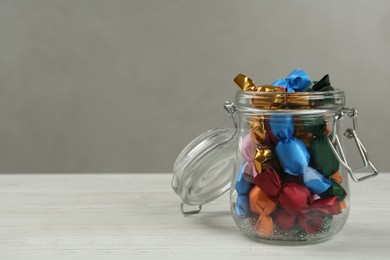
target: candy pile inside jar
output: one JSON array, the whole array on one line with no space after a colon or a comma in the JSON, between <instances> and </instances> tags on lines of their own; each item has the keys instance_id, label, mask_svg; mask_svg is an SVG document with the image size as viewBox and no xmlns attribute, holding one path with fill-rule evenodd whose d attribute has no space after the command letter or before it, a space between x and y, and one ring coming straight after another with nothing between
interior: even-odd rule
<instances>
[{"instance_id":1,"label":"candy pile inside jar","mask_svg":"<svg viewBox=\"0 0 390 260\"><path fill-rule=\"evenodd\" d=\"M347 194L342 185L343 181L339 172L339 163L328 144L327 138L329 132L327 119L322 115L304 117L283 113L266 116L254 116L249 118L248 123L249 133L242 138L241 147L241 154L244 162L239 170L234 185L237 197L233 207L234 215L247 225L248 232L263 238L277 238L277 234L283 234L281 238L286 238L285 234L308 236L325 232L330 228L333 218L343 212L347 207L345 200ZM252 99L253 108L266 109L312 108L315 104L310 101L303 99L298 95L281 95L277 93L291 92L334 91L327 74L319 82L312 82L306 73L301 70L295 70L284 79L279 79L270 85L258 86L249 78L240 74L233 80L243 91L262 92L274 92L274 94L260 100Z\"/></svg>"}]
</instances>

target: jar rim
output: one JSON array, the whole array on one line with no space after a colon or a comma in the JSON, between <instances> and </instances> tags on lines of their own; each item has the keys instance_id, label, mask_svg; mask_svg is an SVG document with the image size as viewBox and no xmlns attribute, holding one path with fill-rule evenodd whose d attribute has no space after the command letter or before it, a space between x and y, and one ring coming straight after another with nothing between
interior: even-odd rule
<instances>
[{"instance_id":1,"label":"jar rim","mask_svg":"<svg viewBox=\"0 0 390 260\"><path fill-rule=\"evenodd\" d=\"M344 90L336 89L333 91L324 91L302 92L260 92L237 90L235 100L235 105L238 112L251 114L256 113L281 113L290 112L311 113L323 112L327 110L335 110L345 106L345 95Z\"/></svg>"}]
</instances>

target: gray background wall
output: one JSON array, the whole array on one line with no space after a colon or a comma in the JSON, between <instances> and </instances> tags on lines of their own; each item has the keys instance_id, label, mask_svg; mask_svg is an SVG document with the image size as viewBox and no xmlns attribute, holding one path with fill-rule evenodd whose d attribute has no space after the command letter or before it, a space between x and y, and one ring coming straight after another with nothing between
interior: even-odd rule
<instances>
[{"instance_id":1,"label":"gray background wall","mask_svg":"<svg viewBox=\"0 0 390 260\"><path fill-rule=\"evenodd\" d=\"M283 1L238 1L216 0L211 1L165 0L124 1L70 0L0 0L0 172L170 172L175 158L186 143L205 130L220 126L231 126L222 108L223 101L233 99L235 88L231 81L237 73L245 73L260 83L268 83L296 68L306 69L314 80L329 72L334 85L347 91L348 105L358 107L360 114L360 134L379 170L390 171L389 148L390 115L388 111L390 54L390 1L383 0L313 1L309 0Z\"/></svg>"}]
</instances>

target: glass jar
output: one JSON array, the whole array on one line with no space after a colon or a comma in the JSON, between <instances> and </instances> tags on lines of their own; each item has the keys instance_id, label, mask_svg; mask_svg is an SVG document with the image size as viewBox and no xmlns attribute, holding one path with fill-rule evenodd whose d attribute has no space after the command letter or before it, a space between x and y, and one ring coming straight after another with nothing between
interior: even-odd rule
<instances>
[{"instance_id":1,"label":"glass jar","mask_svg":"<svg viewBox=\"0 0 390 260\"><path fill-rule=\"evenodd\" d=\"M379 174L369 160L367 152L356 133L357 119L357 111L345 107L345 96L343 91L278 93L272 92L253 92L238 90L234 103L225 102L225 109L233 120L235 128L231 129L213 129L201 135L191 142L179 155L174 166L173 189L182 199L181 210L184 215L200 212L202 205L218 197L230 189L230 206L232 215L239 229L251 238L265 242L278 243L312 243L328 239L341 230L348 217L350 205L350 196L348 180L348 174L357 182ZM347 129L343 136L354 140L365 164L358 170L370 168L374 173L358 178L347 162L340 140L340 120L349 116L353 121L353 126ZM185 205L197 206L195 210L184 210Z\"/></svg>"}]
</instances>

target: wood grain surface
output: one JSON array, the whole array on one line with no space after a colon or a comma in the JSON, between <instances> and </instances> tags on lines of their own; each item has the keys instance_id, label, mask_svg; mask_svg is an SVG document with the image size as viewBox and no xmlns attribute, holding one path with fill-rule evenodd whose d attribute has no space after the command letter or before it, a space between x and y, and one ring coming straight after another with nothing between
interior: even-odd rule
<instances>
[{"instance_id":1,"label":"wood grain surface","mask_svg":"<svg viewBox=\"0 0 390 260\"><path fill-rule=\"evenodd\" d=\"M390 212L389 208L390 190L390 174L382 174L361 184L351 183L352 207L349 219L344 229L331 240L319 244L302 246L279 246L264 244L250 240L239 231L230 215L227 193L217 200L204 206L200 214L186 217L182 216L179 209L180 200L173 192L170 186L171 174L1 174L0 179L0 259L146 259L155 258L164 259L181 258L268 259L359 259L390 258Z\"/></svg>"}]
</instances>

